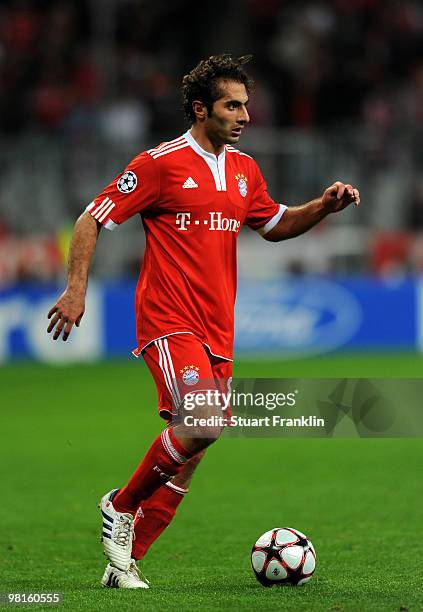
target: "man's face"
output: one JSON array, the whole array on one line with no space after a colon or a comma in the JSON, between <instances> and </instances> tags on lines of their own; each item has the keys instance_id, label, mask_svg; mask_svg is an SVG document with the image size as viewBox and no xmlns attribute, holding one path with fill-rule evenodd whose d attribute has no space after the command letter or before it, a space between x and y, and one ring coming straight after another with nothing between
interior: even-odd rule
<instances>
[{"instance_id":1,"label":"man's face","mask_svg":"<svg viewBox=\"0 0 423 612\"><path fill-rule=\"evenodd\" d=\"M211 115L205 120L205 127L206 133L212 143L216 145L225 144L233 144L238 142L243 129L250 119L247 111L248 97L246 89L243 84L233 81L220 80L219 84L222 95L214 104Z\"/></svg>"}]
</instances>

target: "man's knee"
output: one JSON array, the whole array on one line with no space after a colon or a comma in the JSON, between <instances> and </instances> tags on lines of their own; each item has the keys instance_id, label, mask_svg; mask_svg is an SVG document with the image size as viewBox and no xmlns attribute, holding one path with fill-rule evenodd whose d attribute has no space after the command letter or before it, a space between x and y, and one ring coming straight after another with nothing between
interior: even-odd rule
<instances>
[{"instance_id":1,"label":"man's knee","mask_svg":"<svg viewBox=\"0 0 423 612\"><path fill-rule=\"evenodd\" d=\"M193 453L197 454L204 450L218 440L226 424L224 409L219 395L216 390L208 390L195 393L187 394L178 412L177 423L178 436L179 436L182 444Z\"/></svg>"},{"instance_id":2,"label":"man's knee","mask_svg":"<svg viewBox=\"0 0 423 612\"><path fill-rule=\"evenodd\" d=\"M195 449L196 456L204 453L207 448L212 444L217 441L220 436L222 431L222 427L209 427L205 428L202 428L199 434L195 437L189 438L189 444L191 449Z\"/></svg>"}]
</instances>

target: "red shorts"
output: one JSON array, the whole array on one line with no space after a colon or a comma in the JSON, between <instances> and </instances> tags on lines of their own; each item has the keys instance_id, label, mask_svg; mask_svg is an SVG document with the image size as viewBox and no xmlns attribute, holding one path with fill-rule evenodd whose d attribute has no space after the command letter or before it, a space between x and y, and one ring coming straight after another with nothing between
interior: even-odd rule
<instances>
[{"instance_id":1,"label":"red shorts","mask_svg":"<svg viewBox=\"0 0 423 612\"><path fill-rule=\"evenodd\" d=\"M180 333L171 335L154 341L143 350L142 355L154 379L158 394L158 408L160 416L169 421L173 415L177 414L178 408L182 403L184 396L189 393L194 393L198 390L216 389L223 393L229 393L232 376L232 361L213 356L197 337L189 333Z\"/></svg>"}]
</instances>

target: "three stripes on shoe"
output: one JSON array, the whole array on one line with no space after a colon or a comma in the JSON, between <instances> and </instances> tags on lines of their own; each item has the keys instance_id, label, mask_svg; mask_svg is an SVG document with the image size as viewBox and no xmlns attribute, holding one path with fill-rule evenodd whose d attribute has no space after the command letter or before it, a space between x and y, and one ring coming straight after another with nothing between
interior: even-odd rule
<instances>
[{"instance_id":1,"label":"three stripes on shoe","mask_svg":"<svg viewBox=\"0 0 423 612\"><path fill-rule=\"evenodd\" d=\"M101 512L105 520L103 520L103 529L102 536L111 539L111 534L106 530L112 531L112 527L114 520L113 518L108 515L102 510L101 511ZM110 522L110 524L106 523L106 520Z\"/></svg>"},{"instance_id":2,"label":"three stripes on shoe","mask_svg":"<svg viewBox=\"0 0 423 612\"><path fill-rule=\"evenodd\" d=\"M107 586L114 588L119 588L119 583L118 585L119 578L116 574L112 573L110 573L109 577L106 584L107 584Z\"/></svg>"}]
</instances>

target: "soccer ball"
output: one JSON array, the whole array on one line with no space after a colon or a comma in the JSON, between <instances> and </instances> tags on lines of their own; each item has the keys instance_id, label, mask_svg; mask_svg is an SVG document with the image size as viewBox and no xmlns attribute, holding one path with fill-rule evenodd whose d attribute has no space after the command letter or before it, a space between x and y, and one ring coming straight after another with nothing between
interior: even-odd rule
<instances>
[{"instance_id":1,"label":"soccer ball","mask_svg":"<svg viewBox=\"0 0 423 612\"><path fill-rule=\"evenodd\" d=\"M257 540L252 549L251 556L252 567L257 580L264 586L268 587L279 584L302 585L309 581L315 569L316 554L312 544L302 532L292 528L275 528L266 532Z\"/></svg>"}]
</instances>

